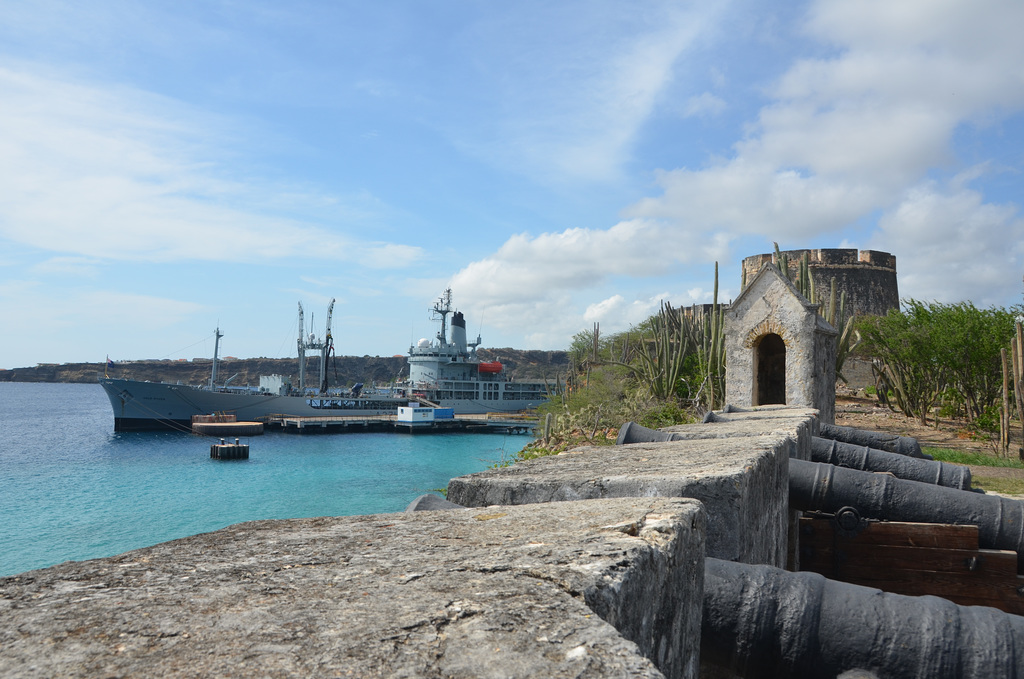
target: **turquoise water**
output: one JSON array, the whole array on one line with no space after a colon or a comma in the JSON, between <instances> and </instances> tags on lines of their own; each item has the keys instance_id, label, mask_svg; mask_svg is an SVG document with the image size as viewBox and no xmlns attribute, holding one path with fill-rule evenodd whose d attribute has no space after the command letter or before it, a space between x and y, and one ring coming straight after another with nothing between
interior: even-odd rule
<instances>
[{"instance_id":1,"label":"turquoise water","mask_svg":"<svg viewBox=\"0 0 1024 679\"><path fill-rule=\"evenodd\" d=\"M242 440L250 444L249 461L210 461L210 439L180 433L146 432L114 433L110 404L99 385L0 383L0 576L68 561L108 556L164 541L255 519L364 514L400 511L419 494L446 486L450 478L483 469L523 448L531 437L490 434L352 434L304 435L273 433Z\"/></svg>"}]
</instances>

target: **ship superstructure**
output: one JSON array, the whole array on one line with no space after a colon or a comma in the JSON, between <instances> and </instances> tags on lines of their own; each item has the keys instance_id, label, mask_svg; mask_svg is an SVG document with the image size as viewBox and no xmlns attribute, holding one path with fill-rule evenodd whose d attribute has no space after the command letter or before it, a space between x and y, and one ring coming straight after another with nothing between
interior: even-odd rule
<instances>
[{"instance_id":1,"label":"ship superstructure","mask_svg":"<svg viewBox=\"0 0 1024 679\"><path fill-rule=\"evenodd\" d=\"M440 329L433 342L425 338L410 347L408 360L410 369L407 395L457 409L456 412L510 411L537 407L547 399L547 385L541 381L513 381L508 378L500 361L485 362L479 360L476 349L481 343L480 335L471 343L467 342L466 323L463 313L451 307L451 290L447 288L432 309L435 320L440 321ZM451 341L447 334L449 314L451 317Z\"/></svg>"}]
</instances>

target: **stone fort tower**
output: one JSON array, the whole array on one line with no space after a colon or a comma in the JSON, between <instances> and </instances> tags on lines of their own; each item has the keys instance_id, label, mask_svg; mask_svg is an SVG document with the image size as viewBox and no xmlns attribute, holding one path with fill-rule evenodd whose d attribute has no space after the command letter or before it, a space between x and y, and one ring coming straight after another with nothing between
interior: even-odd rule
<instances>
[{"instance_id":1,"label":"stone fort tower","mask_svg":"<svg viewBox=\"0 0 1024 679\"><path fill-rule=\"evenodd\" d=\"M843 249L801 249L781 252L788 257L791 279L795 280L799 271L799 264L806 252L809 256L809 271L819 295L829 295L832 277L836 278L837 294L846 291L846 307L848 315L851 311L859 315L884 315L891 309L899 309L899 300L895 256L885 252L869 250ZM774 253L767 253L744 258L742 265L744 282L749 285L764 264L774 262ZM809 300L814 304L822 300Z\"/></svg>"}]
</instances>

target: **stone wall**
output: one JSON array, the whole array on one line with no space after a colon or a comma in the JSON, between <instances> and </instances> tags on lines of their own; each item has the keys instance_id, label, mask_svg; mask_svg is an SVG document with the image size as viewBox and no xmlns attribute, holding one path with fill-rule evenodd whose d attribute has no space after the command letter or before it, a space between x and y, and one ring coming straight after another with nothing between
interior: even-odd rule
<instances>
[{"instance_id":1,"label":"stone wall","mask_svg":"<svg viewBox=\"0 0 1024 679\"><path fill-rule=\"evenodd\" d=\"M72 562L0 580L0 677L572 677L696 677L699 652L704 566L704 508L692 499L644 498L492 509L252 522L90 562Z\"/></svg>"},{"instance_id":2,"label":"stone wall","mask_svg":"<svg viewBox=\"0 0 1024 679\"><path fill-rule=\"evenodd\" d=\"M809 268L819 295L829 295L832 277L836 279L837 293L845 291L847 295L847 309L855 312L859 315L884 315L891 309L899 309L899 297L895 256L889 253L871 250L841 249L799 249L782 252L788 257L791 279L795 280L799 270L799 264L805 252L809 255ZM764 263L774 262L774 253L766 253L744 258L742 265L745 281L751 281ZM810 300L817 304L820 300Z\"/></svg>"},{"instance_id":3,"label":"stone wall","mask_svg":"<svg viewBox=\"0 0 1024 679\"><path fill-rule=\"evenodd\" d=\"M811 434L817 431L817 412L808 408L777 408L767 410L735 411L710 423L669 428L688 439L681 441L578 448L565 454L537 459L453 479L448 486L448 500L463 506L514 505L618 497L688 497L700 500L708 509L707 555L747 563L786 566L790 516L788 512L788 464L791 456L809 460Z\"/></svg>"}]
</instances>

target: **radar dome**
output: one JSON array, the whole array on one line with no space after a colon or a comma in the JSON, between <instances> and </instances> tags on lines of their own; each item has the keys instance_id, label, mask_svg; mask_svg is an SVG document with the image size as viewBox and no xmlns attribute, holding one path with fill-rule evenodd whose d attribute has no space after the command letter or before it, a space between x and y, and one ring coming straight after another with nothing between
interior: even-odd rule
<instances>
[{"instance_id":1,"label":"radar dome","mask_svg":"<svg viewBox=\"0 0 1024 679\"><path fill-rule=\"evenodd\" d=\"M430 348L430 340L426 338L422 338L418 340L417 345L418 348Z\"/></svg>"}]
</instances>

